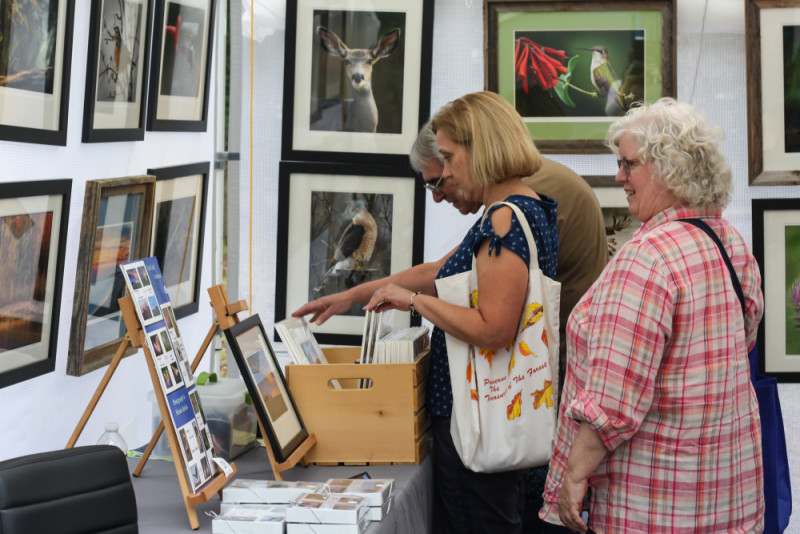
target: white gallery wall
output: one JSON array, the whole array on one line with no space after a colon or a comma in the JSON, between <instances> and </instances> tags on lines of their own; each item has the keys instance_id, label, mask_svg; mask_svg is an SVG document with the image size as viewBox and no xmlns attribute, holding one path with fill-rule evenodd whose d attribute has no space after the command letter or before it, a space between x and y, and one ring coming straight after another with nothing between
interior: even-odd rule
<instances>
[{"instance_id":1,"label":"white gallery wall","mask_svg":"<svg viewBox=\"0 0 800 534\"><path fill-rule=\"evenodd\" d=\"M78 0L75 7L69 102L67 146L61 147L5 141L0 141L0 188L7 182L71 178L72 186L65 259L55 371L30 380L0 389L0 460L16 457L22 454L64 448L107 369L103 368L79 377L66 375L68 348L85 185L89 180L146 174L147 169L199 162L212 162L214 157L214 105L209 106L210 118L207 133L163 132L146 132L143 142L81 143L89 34L90 1ZM146 397L152 387L143 352L122 360L76 445L94 444L102 433L105 421L119 422L120 431L131 448L146 443L152 434L151 406ZM214 317L207 300L202 294L198 313L178 321L190 356L195 355ZM201 289L211 285L213 179L213 171L209 176L209 192L204 240ZM213 104L215 92L213 83L209 97ZM207 356L202 365L207 365Z\"/></svg>"},{"instance_id":2,"label":"white gallery wall","mask_svg":"<svg viewBox=\"0 0 800 534\"><path fill-rule=\"evenodd\" d=\"M242 141L240 224L241 261L239 267L239 298L249 299L267 327L272 324L275 288L278 172L282 118L284 31L284 6L281 0L255 0L256 39L252 41L253 71L250 64L249 0L233 1L232 10L244 9L245 29L234 29L236 20L242 20L242 13L231 13L232 33L241 35L242 124L240 130ZM677 73L677 98L692 103L704 111L710 121L723 127L727 133L724 149L734 173L735 193L725 215L752 245L750 203L753 198L800 198L800 186L773 186L749 187L747 176L747 144L744 0L678 0ZM431 112L462 94L483 89L483 3L479 0L435 0ZM459 242L473 220L459 214L449 206L434 204L429 195L426 207L426 223L424 231L426 261L436 259ZM794 489L794 517L787 532L800 534L800 411L800 384L780 384ZM617 169L612 155L552 155L582 175L614 175ZM253 150L249 149L251 125ZM254 185L250 196L250 176Z\"/></svg>"}]
</instances>

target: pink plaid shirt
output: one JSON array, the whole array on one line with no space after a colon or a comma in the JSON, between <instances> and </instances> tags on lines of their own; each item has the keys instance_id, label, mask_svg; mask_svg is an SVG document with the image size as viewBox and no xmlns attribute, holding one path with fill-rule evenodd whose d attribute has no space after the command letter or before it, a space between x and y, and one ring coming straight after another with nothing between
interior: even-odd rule
<instances>
[{"instance_id":1,"label":"pink plaid shirt","mask_svg":"<svg viewBox=\"0 0 800 534\"><path fill-rule=\"evenodd\" d=\"M764 306L758 265L738 232L718 214L701 214L686 208L670 208L654 216L625 244L573 310L568 322L567 373L559 410L558 428L540 517L559 525L557 496L574 437L583 420L596 430L610 453L589 478L590 496L589 527L599 534L678 532L762 532L764 508L760 421L756 396L751 386L747 352L754 342ZM676 218L702 217L720 237L740 279L747 307L744 319L726 267L714 242L699 229Z\"/></svg>"}]
</instances>

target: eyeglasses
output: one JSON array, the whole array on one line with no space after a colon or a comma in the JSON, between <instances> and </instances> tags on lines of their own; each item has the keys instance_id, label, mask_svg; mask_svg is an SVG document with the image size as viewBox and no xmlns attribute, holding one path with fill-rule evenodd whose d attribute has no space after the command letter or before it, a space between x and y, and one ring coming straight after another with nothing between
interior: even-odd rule
<instances>
[{"instance_id":1,"label":"eyeglasses","mask_svg":"<svg viewBox=\"0 0 800 534\"><path fill-rule=\"evenodd\" d=\"M429 191L433 193L442 194L439 188L440 185L444 179L444 176L440 176L434 183L433 180L423 182L423 187Z\"/></svg>"},{"instance_id":2,"label":"eyeglasses","mask_svg":"<svg viewBox=\"0 0 800 534\"><path fill-rule=\"evenodd\" d=\"M617 159L618 168L623 169L625 175L628 179L630 177L632 169L643 164L641 161L635 159L633 160L629 160L625 158Z\"/></svg>"}]
</instances>

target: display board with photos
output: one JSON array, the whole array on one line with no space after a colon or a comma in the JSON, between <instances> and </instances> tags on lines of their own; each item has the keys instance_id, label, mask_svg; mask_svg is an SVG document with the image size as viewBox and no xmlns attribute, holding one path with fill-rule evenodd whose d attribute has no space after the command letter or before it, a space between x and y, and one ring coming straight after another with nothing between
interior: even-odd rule
<instances>
[{"instance_id":1,"label":"display board with photos","mask_svg":"<svg viewBox=\"0 0 800 534\"><path fill-rule=\"evenodd\" d=\"M145 335L146 344L153 361L160 387L169 409L170 421L173 425L192 491L196 491L213 477L213 464L216 460L210 436L210 431L204 414L189 360L168 295L165 288L162 274L156 258L151 257L120 264L126 285Z\"/></svg>"}]
</instances>

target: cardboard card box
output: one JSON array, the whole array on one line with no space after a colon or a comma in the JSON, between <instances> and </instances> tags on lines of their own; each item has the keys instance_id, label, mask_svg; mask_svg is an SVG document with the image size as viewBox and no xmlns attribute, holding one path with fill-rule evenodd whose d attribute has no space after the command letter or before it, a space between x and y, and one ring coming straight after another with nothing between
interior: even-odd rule
<instances>
[{"instance_id":1,"label":"cardboard card box","mask_svg":"<svg viewBox=\"0 0 800 534\"><path fill-rule=\"evenodd\" d=\"M286 513L286 523L305 523L358 524L368 513L368 506L366 500L356 495L309 493L299 498L288 506Z\"/></svg>"},{"instance_id":2,"label":"cardboard card box","mask_svg":"<svg viewBox=\"0 0 800 534\"><path fill-rule=\"evenodd\" d=\"M344 493L357 495L366 499L370 507L380 507L390 498L393 488L394 479L328 479L326 483L329 493Z\"/></svg>"},{"instance_id":3,"label":"cardboard card box","mask_svg":"<svg viewBox=\"0 0 800 534\"><path fill-rule=\"evenodd\" d=\"M366 515L356 524L320 524L298 523L286 523L287 530L285 534L365 534L370 523L369 517Z\"/></svg>"},{"instance_id":4,"label":"cardboard card box","mask_svg":"<svg viewBox=\"0 0 800 534\"><path fill-rule=\"evenodd\" d=\"M253 503L276 504L292 502L302 495L321 491L322 483L311 482L289 481L259 480L237 478L223 488L222 500L226 502L241 503Z\"/></svg>"},{"instance_id":5,"label":"cardboard card box","mask_svg":"<svg viewBox=\"0 0 800 534\"><path fill-rule=\"evenodd\" d=\"M222 503L220 516L212 520L212 534L285 534L285 516L286 506L255 504L228 504Z\"/></svg>"},{"instance_id":6,"label":"cardboard card box","mask_svg":"<svg viewBox=\"0 0 800 534\"><path fill-rule=\"evenodd\" d=\"M392 497L391 497L380 506L373 506L369 507L368 518L369 516L370 521L381 521L388 513L391 507Z\"/></svg>"}]
</instances>

